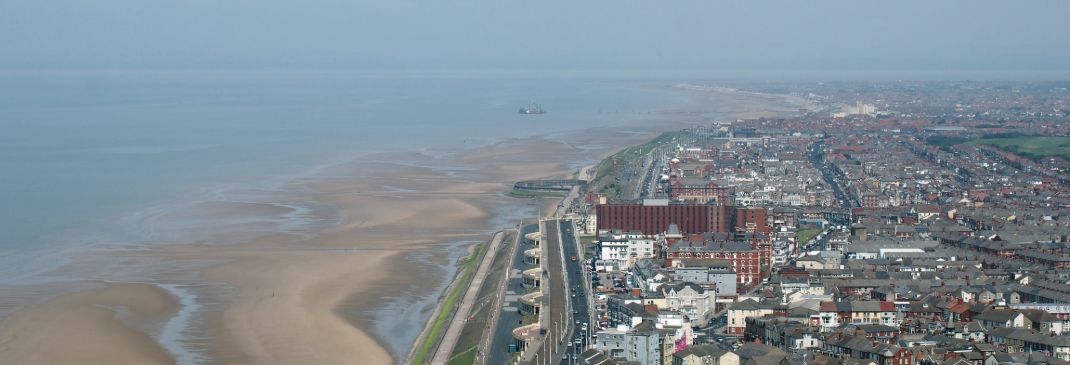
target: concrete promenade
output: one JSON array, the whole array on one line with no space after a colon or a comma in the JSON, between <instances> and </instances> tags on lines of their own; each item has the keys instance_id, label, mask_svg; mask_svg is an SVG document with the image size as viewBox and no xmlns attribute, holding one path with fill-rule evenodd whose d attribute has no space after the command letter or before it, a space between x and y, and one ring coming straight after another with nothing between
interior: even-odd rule
<instances>
[{"instance_id":1,"label":"concrete promenade","mask_svg":"<svg viewBox=\"0 0 1070 365\"><path fill-rule=\"evenodd\" d=\"M492 317L489 321L483 339L480 343L479 351L475 364L480 365L487 364L492 352L491 345L495 340L495 333L501 319L504 315L503 310L507 288L509 284L509 279L521 244L523 232L519 224L514 237L513 247L508 253L507 257L508 261L504 275L497 290L496 303L492 312Z\"/></svg>"},{"instance_id":2,"label":"concrete promenade","mask_svg":"<svg viewBox=\"0 0 1070 365\"><path fill-rule=\"evenodd\" d=\"M497 232L491 242L479 266L462 298L461 302L453 316L431 362L432 365L444 365L448 362L476 300L482 283L485 279L504 236L503 232Z\"/></svg>"}]
</instances>

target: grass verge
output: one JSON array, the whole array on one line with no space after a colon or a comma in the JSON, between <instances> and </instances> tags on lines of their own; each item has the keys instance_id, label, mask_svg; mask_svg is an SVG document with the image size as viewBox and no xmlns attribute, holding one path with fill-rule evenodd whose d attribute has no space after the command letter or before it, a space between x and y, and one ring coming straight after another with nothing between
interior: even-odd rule
<instances>
[{"instance_id":1,"label":"grass verge","mask_svg":"<svg viewBox=\"0 0 1070 365\"><path fill-rule=\"evenodd\" d=\"M472 347L455 356L448 361L448 365L471 365L475 363L476 357L476 347Z\"/></svg>"},{"instance_id":2,"label":"grass verge","mask_svg":"<svg viewBox=\"0 0 1070 365\"><path fill-rule=\"evenodd\" d=\"M963 143L966 145L991 145L1008 152L1014 153L1022 157L1036 161L1046 157L1052 157L1057 156L1065 159L1070 160L1070 137L1060 136L1014 136L1010 137L984 138Z\"/></svg>"},{"instance_id":3,"label":"grass verge","mask_svg":"<svg viewBox=\"0 0 1070 365\"><path fill-rule=\"evenodd\" d=\"M819 228L811 228L807 229L801 230L797 232L798 239L797 243L801 245L806 243L815 236L823 230Z\"/></svg>"},{"instance_id":4,"label":"grass verge","mask_svg":"<svg viewBox=\"0 0 1070 365\"><path fill-rule=\"evenodd\" d=\"M1070 137L1064 136L1047 136L1025 135L1017 133L1003 133L999 134L989 134L976 139L954 136L937 136L929 137L926 142L946 151L950 151L952 146L961 145L968 146L989 145L1034 161L1049 157L1061 157L1070 161Z\"/></svg>"},{"instance_id":5,"label":"grass verge","mask_svg":"<svg viewBox=\"0 0 1070 365\"><path fill-rule=\"evenodd\" d=\"M460 272L456 284L452 287L443 302L427 334L413 358L412 364L423 364L427 356L436 345L440 342L443 329L453 316L456 309L457 303L467 289L471 282L479 263L489 247L489 242L484 242L477 248L476 253L460 262Z\"/></svg>"},{"instance_id":6,"label":"grass verge","mask_svg":"<svg viewBox=\"0 0 1070 365\"><path fill-rule=\"evenodd\" d=\"M598 238L599 237L592 236L589 236L585 237L580 237L580 241L583 246L586 247L588 246L597 244Z\"/></svg>"}]
</instances>

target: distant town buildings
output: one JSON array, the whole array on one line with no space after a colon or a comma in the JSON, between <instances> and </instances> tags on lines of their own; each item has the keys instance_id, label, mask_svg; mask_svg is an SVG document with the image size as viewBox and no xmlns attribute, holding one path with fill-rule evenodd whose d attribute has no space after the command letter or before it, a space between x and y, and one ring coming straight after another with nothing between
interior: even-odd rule
<instances>
[{"instance_id":1,"label":"distant town buildings","mask_svg":"<svg viewBox=\"0 0 1070 365\"><path fill-rule=\"evenodd\" d=\"M876 114L877 112L876 106L868 104L859 101L855 104L842 107L840 111L832 114L832 117L837 118L843 118L848 116L859 115L865 115L872 116Z\"/></svg>"},{"instance_id":2,"label":"distant town buildings","mask_svg":"<svg viewBox=\"0 0 1070 365\"><path fill-rule=\"evenodd\" d=\"M1025 131L1056 137L1070 134L1070 95L1053 84L951 83L903 83L876 86L833 84L802 86L798 96L827 107L789 118L752 119L693 128L672 135L616 170L628 172L592 181L578 219L591 224L592 279L597 337L582 359L589 364L841 365L1070 365L1070 165L1063 157L1029 158L1008 148L962 143L945 144L943 139Z\"/></svg>"}]
</instances>

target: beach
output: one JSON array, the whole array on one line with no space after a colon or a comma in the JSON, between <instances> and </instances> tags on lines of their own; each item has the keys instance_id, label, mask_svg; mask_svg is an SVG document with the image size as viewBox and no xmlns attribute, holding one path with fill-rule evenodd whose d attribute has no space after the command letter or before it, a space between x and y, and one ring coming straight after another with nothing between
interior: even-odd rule
<instances>
[{"instance_id":1,"label":"beach","mask_svg":"<svg viewBox=\"0 0 1070 365\"><path fill-rule=\"evenodd\" d=\"M201 238L193 242L146 247L118 245L79 252L76 260L55 270L64 276L93 278L74 290L17 311L0 325L0 364L385 364L401 362L455 271L454 265L469 245L486 240L493 231L514 226L521 218L533 218L548 201L509 198L506 194L515 181L544 178L564 178L627 145L643 142L659 133L707 121L714 115L731 119L788 113L796 107L767 96L691 91L699 94L693 106L704 105L702 100L719 100L714 110L698 109L672 110L626 121L614 126L599 125L523 138L503 138L475 148L455 148L435 153L400 151L368 154L289 181L262 201L196 204L170 214L175 232L215 222L231 222L218 232L219 241ZM246 215L291 217L296 214L316 223L299 230L274 229L272 225L240 223ZM258 232L253 239L242 241L241 229Z\"/></svg>"}]
</instances>

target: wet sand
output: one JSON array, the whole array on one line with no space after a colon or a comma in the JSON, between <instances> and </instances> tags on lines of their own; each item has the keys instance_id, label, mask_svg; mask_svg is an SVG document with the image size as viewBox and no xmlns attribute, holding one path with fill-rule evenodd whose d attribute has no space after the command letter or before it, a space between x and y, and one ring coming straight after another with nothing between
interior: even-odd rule
<instances>
[{"instance_id":1,"label":"wet sand","mask_svg":"<svg viewBox=\"0 0 1070 365\"><path fill-rule=\"evenodd\" d=\"M400 362L433 308L434 300L454 274L454 262L470 244L486 240L491 231L511 226L521 217L531 217L545 202L504 197L515 180L565 177L626 145L643 142L660 132L694 124L695 120L666 116L617 129L598 129L521 139L507 139L485 147L431 156L418 153L391 153L365 157L293 182L281 189L289 202L302 201L324 213L330 228L306 234L286 232L265 235L244 244L223 244L202 239L199 243L153 247L119 247L86 255L76 266L60 270L67 276L98 277L100 266L135 277L137 272L151 272L145 282L211 286L214 290L196 294L204 307L181 333L184 339L161 341L164 326L175 316L180 299L158 285L116 283L65 295L15 313L0 326L0 364L153 364L158 363L267 364L384 364ZM204 210L174 213L191 221L240 219L243 215L288 214L291 210L244 204L204 204ZM771 113L765 102L735 105L738 113Z\"/></svg>"},{"instance_id":2,"label":"wet sand","mask_svg":"<svg viewBox=\"0 0 1070 365\"><path fill-rule=\"evenodd\" d=\"M161 321L176 310L177 304L167 292L153 285L145 284L112 284L105 287L61 296L46 303L23 311L8 319L0 333L0 363L7 364L174 364L173 360L155 340L144 332L154 324Z\"/></svg>"}]
</instances>

